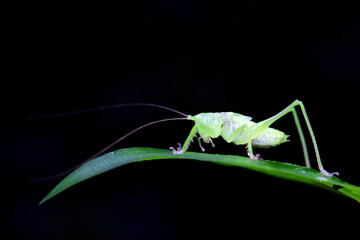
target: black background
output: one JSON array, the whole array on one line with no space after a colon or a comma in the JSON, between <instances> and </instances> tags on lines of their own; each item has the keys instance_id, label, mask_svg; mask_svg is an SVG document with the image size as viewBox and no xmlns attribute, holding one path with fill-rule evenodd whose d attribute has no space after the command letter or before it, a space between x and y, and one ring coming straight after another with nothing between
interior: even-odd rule
<instances>
[{"instance_id":1,"label":"black background","mask_svg":"<svg viewBox=\"0 0 360 240\"><path fill-rule=\"evenodd\" d=\"M356 232L350 225L357 219L360 207L357 202L311 186L279 179L243 169L186 160L163 160L133 164L119 168L73 187L41 206L36 205L59 180L31 184L29 179L52 175L74 166L130 130L148 122L178 115L159 109L140 107L130 107L48 120L26 121L25 116L51 114L118 103L147 102L168 106L188 114L216 111L232 111L252 116L254 121L260 121L277 113L296 99L300 99L305 105L317 139L324 166L329 171L339 171L341 179L360 186L358 146L358 106L360 90L359 45L359 20L358 12L352 2L330 3L326 1L226 1L219 2L199 1L163 1L126 1L115 5L77 4L58 4L21 5L12 7L6 24L9 42L4 47L8 53L5 68L10 71L2 85L3 120L1 145L3 160L1 175L5 202L1 211L5 222L3 233L9 239L192 239L214 237L228 239L249 236L283 237L316 235L321 237ZM120 143L112 149L137 146L167 148L185 140L192 126L191 122L179 121L155 125L138 132ZM303 164L302 152L293 119L290 114L272 125L290 135L290 142L275 148L257 151L266 159ZM215 139L216 148L203 144L208 153L246 155L245 148ZM191 151L200 151L198 144L192 144ZM310 145L313 168L317 165Z\"/></svg>"}]
</instances>

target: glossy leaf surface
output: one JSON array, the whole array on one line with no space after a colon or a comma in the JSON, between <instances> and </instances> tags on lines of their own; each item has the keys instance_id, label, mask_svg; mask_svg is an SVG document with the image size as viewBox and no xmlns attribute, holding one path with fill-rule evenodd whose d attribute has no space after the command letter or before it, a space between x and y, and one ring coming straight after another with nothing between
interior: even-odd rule
<instances>
[{"instance_id":1,"label":"glossy leaf surface","mask_svg":"<svg viewBox=\"0 0 360 240\"><path fill-rule=\"evenodd\" d=\"M148 160L165 159L188 159L211 162L223 165L241 167L264 173L270 175L281 178L305 183L319 187L337 193L344 195L360 202L360 187L344 182L335 176L330 178L321 174L319 171L301 166L292 164L266 160L259 160L255 161L249 158L240 156L199 153L195 152L187 152L183 154L175 155L169 150L165 149L161 149L138 147L121 149L105 154L90 161L84 164L64 178L48 195L46 195L40 203L41 204L60 193L66 189L80 182L120 166L130 163Z\"/></svg>"}]
</instances>

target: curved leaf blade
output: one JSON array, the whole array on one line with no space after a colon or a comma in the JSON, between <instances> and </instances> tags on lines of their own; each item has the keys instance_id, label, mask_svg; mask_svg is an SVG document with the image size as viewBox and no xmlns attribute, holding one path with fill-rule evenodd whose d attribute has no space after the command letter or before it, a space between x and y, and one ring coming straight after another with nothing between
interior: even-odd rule
<instances>
[{"instance_id":1,"label":"curved leaf blade","mask_svg":"<svg viewBox=\"0 0 360 240\"><path fill-rule=\"evenodd\" d=\"M323 175L316 170L293 164L279 162L267 160L261 160L255 161L249 158L240 156L212 154L189 152L179 155L175 155L170 151L166 149L160 149L139 147L120 149L103 155L84 164L64 178L52 191L43 198L39 204L43 203L70 187L78 183L95 176L103 173L120 166L134 162L138 162L147 160L166 159L188 159L211 162L223 165L242 167L284 179L301 182L320 187L333 192L339 193L360 202L360 187L347 183L334 176L330 178Z\"/></svg>"}]
</instances>

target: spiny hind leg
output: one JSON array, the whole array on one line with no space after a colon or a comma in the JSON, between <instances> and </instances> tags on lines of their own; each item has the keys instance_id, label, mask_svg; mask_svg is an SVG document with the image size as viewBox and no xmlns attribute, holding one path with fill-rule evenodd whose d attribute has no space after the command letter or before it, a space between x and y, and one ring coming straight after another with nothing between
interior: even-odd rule
<instances>
[{"instance_id":1,"label":"spiny hind leg","mask_svg":"<svg viewBox=\"0 0 360 240\"><path fill-rule=\"evenodd\" d=\"M318 167L321 173L326 176L331 177L334 175L339 175L339 173L337 172L333 172L331 173L325 170L322 164L314 133L313 132L309 119L306 112L305 107L301 101L297 100L295 100L289 107L293 105L290 109L293 114L293 115L298 132L301 142L304 154L306 165L308 167L310 167L310 163L307 151L306 143L297 114L295 108L295 106L299 105L302 113L309 132L311 137L312 142L314 147L315 153L317 160ZM285 116L286 112L284 112Z\"/></svg>"},{"instance_id":2,"label":"spiny hind leg","mask_svg":"<svg viewBox=\"0 0 360 240\"><path fill-rule=\"evenodd\" d=\"M288 113L292 111L294 118L295 122L300 138L303 149L306 166L310 167L309 157L308 156L306 144L303 134L295 108L297 106L299 106L303 115L306 124L311 137L315 152L319 169L321 173L331 178L334 175L339 175L338 172L329 173L324 169L321 161L319 152L314 134L308 117L304 106L302 102L296 99L294 102L277 114L270 118L256 124L250 127L250 132L252 136L256 135L255 136L271 125L274 122L281 118Z\"/></svg>"}]
</instances>

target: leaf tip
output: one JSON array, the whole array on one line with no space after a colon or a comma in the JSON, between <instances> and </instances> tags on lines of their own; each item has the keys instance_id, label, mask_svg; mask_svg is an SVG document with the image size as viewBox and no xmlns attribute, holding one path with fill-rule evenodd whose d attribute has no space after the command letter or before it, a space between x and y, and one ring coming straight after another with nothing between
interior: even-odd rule
<instances>
[{"instance_id":1,"label":"leaf tip","mask_svg":"<svg viewBox=\"0 0 360 240\"><path fill-rule=\"evenodd\" d=\"M44 198L37 204L40 206L47 200Z\"/></svg>"},{"instance_id":2,"label":"leaf tip","mask_svg":"<svg viewBox=\"0 0 360 240\"><path fill-rule=\"evenodd\" d=\"M49 196L49 194L45 196L38 204L40 206L51 198L53 196Z\"/></svg>"}]
</instances>

